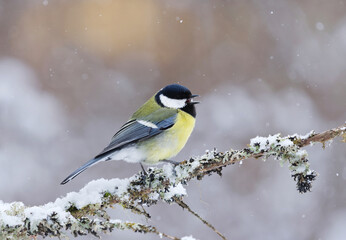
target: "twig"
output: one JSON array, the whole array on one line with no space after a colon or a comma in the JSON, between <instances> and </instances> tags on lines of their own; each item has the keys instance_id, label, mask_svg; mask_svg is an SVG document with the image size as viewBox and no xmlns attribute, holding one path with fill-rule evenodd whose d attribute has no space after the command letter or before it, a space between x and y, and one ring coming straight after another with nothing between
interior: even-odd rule
<instances>
[{"instance_id":1,"label":"twig","mask_svg":"<svg viewBox=\"0 0 346 240\"><path fill-rule=\"evenodd\" d=\"M158 234L161 239L162 236L167 238L169 239L176 240L181 240L181 238L179 238L172 236L166 234L161 232L156 232L157 236Z\"/></svg>"},{"instance_id":2,"label":"twig","mask_svg":"<svg viewBox=\"0 0 346 240\"><path fill-rule=\"evenodd\" d=\"M206 225L210 228L222 238L222 239L226 240L226 237L221 234L216 228L204 219L201 217L195 212L185 203L180 199L176 197L175 196L174 200L176 203L184 209L187 209L188 211L199 219Z\"/></svg>"},{"instance_id":3,"label":"twig","mask_svg":"<svg viewBox=\"0 0 346 240\"><path fill-rule=\"evenodd\" d=\"M247 151L247 149L240 150L231 150L229 156L221 156L222 161L215 161L210 164L206 164L206 165L198 169L193 173L193 177L197 177L217 170L228 165L234 164L243 160L251 158L257 158L265 156L267 154L266 152L260 153L252 153L248 155L243 153ZM295 138L294 142L297 146L301 148L317 142L324 144L325 142L330 140L338 136L343 136L345 141L345 136L346 130L346 124L317 134L313 132L305 139ZM187 161L182 162L184 165ZM286 137L290 139L290 136Z\"/></svg>"},{"instance_id":4,"label":"twig","mask_svg":"<svg viewBox=\"0 0 346 240\"><path fill-rule=\"evenodd\" d=\"M312 133L308 138L304 139L303 139L299 142L296 144L300 147L303 147L311 144L312 143L319 142L323 144L327 141L328 141L338 136L343 135L345 134L346 128L346 124L343 125L336 128L331 129L318 134ZM345 140L345 135L344 138L343 140Z\"/></svg>"}]
</instances>

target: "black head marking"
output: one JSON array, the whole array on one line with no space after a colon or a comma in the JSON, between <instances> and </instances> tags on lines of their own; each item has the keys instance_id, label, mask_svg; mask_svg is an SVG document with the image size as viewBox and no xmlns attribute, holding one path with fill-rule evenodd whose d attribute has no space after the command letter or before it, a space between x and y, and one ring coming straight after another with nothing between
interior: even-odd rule
<instances>
[{"instance_id":1,"label":"black head marking","mask_svg":"<svg viewBox=\"0 0 346 240\"><path fill-rule=\"evenodd\" d=\"M186 99L190 98L192 94L191 93L189 89L181 85L177 84L170 84L172 85L168 85L160 90L157 94L158 95L162 94L167 97L173 99Z\"/></svg>"},{"instance_id":2,"label":"black head marking","mask_svg":"<svg viewBox=\"0 0 346 240\"><path fill-rule=\"evenodd\" d=\"M192 95L190 90L187 88L181 85L177 84L170 84L172 85L168 85L160 90L160 91L156 93L155 98L156 102L162 107L165 107L163 103L161 102L160 95L162 95L168 98L172 99L181 100L185 99L187 100L191 99L197 95ZM185 106L180 109L190 114L191 116L196 117L196 113L195 106L194 106L196 102L193 102L187 101Z\"/></svg>"},{"instance_id":3,"label":"black head marking","mask_svg":"<svg viewBox=\"0 0 346 240\"><path fill-rule=\"evenodd\" d=\"M193 117L195 118L196 116L196 109L194 104L187 104L184 108L180 109L182 110L189 114Z\"/></svg>"}]
</instances>

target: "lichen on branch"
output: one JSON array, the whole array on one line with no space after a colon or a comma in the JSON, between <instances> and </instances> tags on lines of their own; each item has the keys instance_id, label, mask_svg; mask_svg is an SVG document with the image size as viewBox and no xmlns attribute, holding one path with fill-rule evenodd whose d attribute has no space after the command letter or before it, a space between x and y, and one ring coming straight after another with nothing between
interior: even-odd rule
<instances>
[{"instance_id":1,"label":"lichen on branch","mask_svg":"<svg viewBox=\"0 0 346 240\"><path fill-rule=\"evenodd\" d=\"M102 179L92 181L78 192L72 192L61 198L41 206L29 207L20 202L8 203L0 202L0 239L31 239L34 235L64 238L68 233L75 236L89 234L97 236L103 232L109 232L115 229L123 230L127 229L135 232L152 233L171 239L180 239L158 231L154 226L149 226L144 224L129 222L125 220L111 220L105 209L118 205L135 213L150 218L149 214L144 210L144 206L148 207L160 201L168 203L176 203L185 208L188 206L181 201L186 194L184 186L189 181L195 178L199 180L208 175L215 173L221 175L223 167L251 158L267 158L272 156L283 165L287 165L293 178L297 183L297 190L302 193L310 191L312 182L317 176L316 172L310 169L306 151L301 148L317 142L323 143L341 135L346 142L346 125L318 134L311 132L304 136L294 135L283 137L279 134L267 137L258 137L251 139L250 143L246 148L239 150L231 150L224 152L219 152L215 149L207 152L201 156L188 159L175 166L166 163L162 168L154 167L149 167L146 174L141 172L129 178L123 179L112 179L108 180ZM202 222L213 229L220 237L225 238L212 225L199 217Z\"/></svg>"}]
</instances>

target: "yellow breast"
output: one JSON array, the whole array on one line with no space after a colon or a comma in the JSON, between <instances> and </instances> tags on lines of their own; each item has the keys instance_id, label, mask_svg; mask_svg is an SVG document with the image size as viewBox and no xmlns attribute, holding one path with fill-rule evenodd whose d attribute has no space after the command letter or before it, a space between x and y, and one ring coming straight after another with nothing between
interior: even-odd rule
<instances>
[{"instance_id":1,"label":"yellow breast","mask_svg":"<svg viewBox=\"0 0 346 240\"><path fill-rule=\"evenodd\" d=\"M147 157L144 163L155 164L161 160L168 159L168 160L177 155L182 149L185 145L187 141L193 130L195 123L195 118L189 114L183 111L179 110L177 116L176 122L172 127L168 129L163 133L147 141L144 145Z\"/></svg>"}]
</instances>

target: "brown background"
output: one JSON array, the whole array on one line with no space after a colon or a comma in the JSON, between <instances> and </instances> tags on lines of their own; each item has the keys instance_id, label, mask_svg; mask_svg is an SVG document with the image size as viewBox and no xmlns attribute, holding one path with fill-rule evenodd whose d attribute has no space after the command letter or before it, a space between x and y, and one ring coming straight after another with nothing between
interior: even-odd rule
<instances>
[{"instance_id":1,"label":"brown background","mask_svg":"<svg viewBox=\"0 0 346 240\"><path fill-rule=\"evenodd\" d=\"M346 1L326 1L276 0L250 1L192 0L178 1L108 0L64 1L40 0L36 1L2 0L0 6L0 199L6 202L21 201L30 205L43 204L69 192L78 190L92 179L130 176L140 170L139 165L120 162L100 164L87 171L65 186L58 185L69 173L103 149L115 132L142 103L165 85L177 82L187 86L194 93L201 95L195 131L184 149L175 159L180 161L190 156L203 154L205 150L216 147L220 150L243 148L256 135L307 133L312 129L320 131L343 124L346 118ZM302 195L297 192L287 169L271 159L267 161L251 160L226 168L222 178L214 176L189 183L187 203L230 239L341 239L346 235L345 146L338 140L324 150L318 145L308 149L312 168L320 173L311 193ZM180 237L191 234L198 239L217 239L215 234L187 212L176 206L161 203L148 209L153 218L148 221L118 207L111 211L112 217L152 224L168 234ZM103 239L159 239L152 235L135 234L128 231L116 231Z\"/></svg>"}]
</instances>

